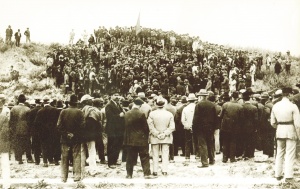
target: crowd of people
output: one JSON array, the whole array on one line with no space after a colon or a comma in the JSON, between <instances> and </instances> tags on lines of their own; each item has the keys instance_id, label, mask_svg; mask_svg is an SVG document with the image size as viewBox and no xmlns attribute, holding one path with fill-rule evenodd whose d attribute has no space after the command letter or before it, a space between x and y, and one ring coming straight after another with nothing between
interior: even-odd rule
<instances>
[{"instance_id":1,"label":"crowd of people","mask_svg":"<svg viewBox=\"0 0 300 189\"><path fill-rule=\"evenodd\" d=\"M10 153L9 149L14 152L16 161L20 164L24 163L22 157L25 151L28 163L40 164L40 156L42 155L43 167L48 167L49 163L57 165L61 164L61 180L67 182L69 165L73 166L73 177L75 182L83 179L86 165L88 174L95 175L98 170L97 161L113 169L120 165L119 160L126 162L127 179L133 178L133 168L136 164L139 154L145 178L155 178L159 176L159 159L161 158L161 171L164 176L168 175L168 164L175 161L174 156L181 155L185 157L185 163L188 167L192 154L199 162L199 169L215 165L215 156L222 153L222 163L253 159L255 149L261 150L270 158L274 158L274 147L276 143L275 177L279 180L293 178L293 165L295 158L300 118L299 112L300 104L299 90L286 87L270 92L257 92L252 90L256 77L264 63L267 69L274 63L268 54L265 62L261 53L242 51L202 42L196 37L144 28L138 35L130 28L106 29L100 26L88 40L86 36L73 45L74 31L70 34L70 45L53 49L47 56L47 85L55 85L63 88L65 93L70 95L67 101L46 96L36 99L34 104L27 103L25 95L20 94L15 104L7 103L5 95L0 95L1 111L0 118L1 134L0 149L2 153ZM286 56L276 55L275 62L275 73L277 64L284 66L288 75L290 69L291 57L288 51ZM282 168L285 153L285 172ZM122 157L118 156L122 151Z\"/></svg>"},{"instance_id":2,"label":"crowd of people","mask_svg":"<svg viewBox=\"0 0 300 189\"><path fill-rule=\"evenodd\" d=\"M66 46L59 46L54 48L47 56L47 85L55 85L64 89L65 93L72 92L76 94L80 92L91 95L95 92L103 94L107 94L112 90L118 90L124 97L131 93L145 92L147 96L153 93L159 93L169 95L186 95L191 92L195 93L204 88L218 94L222 91L230 91L230 93L245 88L254 86L256 78L261 78L261 72L263 65L269 70L274 66L275 73L279 74L285 69L286 73L290 73L292 59L289 50L284 56L280 53L273 56L267 54L262 56L262 53L239 50L201 41L198 37L192 37L188 35L180 35L173 32L143 28L141 32L136 35L135 30L131 28L123 28L119 27L107 29L103 27L99 27L89 38L86 31L82 34L82 38L75 44L73 44L75 33L73 29L70 35L70 44Z\"/></svg>"},{"instance_id":3,"label":"crowd of people","mask_svg":"<svg viewBox=\"0 0 300 189\"><path fill-rule=\"evenodd\" d=\"M17 32L13 33L13 30L10 25L9 25L5 32L5 44L10 45L8 46L13 46L14 43L12 39L12 38L14 34L15 41L15 45L16 47L20 47L20 43L22 35L20 29L17 30ZM24 32L24 36L26 37L26 43L30 43L31 42L30 37L30 32L28 27Z\"/></svg>"}]
</instances>

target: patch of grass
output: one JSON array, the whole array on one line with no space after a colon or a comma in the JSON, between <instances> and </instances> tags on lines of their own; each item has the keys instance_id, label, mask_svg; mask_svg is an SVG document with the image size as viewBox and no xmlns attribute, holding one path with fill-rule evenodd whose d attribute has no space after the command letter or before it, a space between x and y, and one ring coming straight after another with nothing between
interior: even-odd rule
<instances>
[{"instance_id":1,"label":"patch of grass","mask_svg":"<svg viewBox=\"0 0 300 189\"><path fill-rule=\"evenodd\" d=\"M41 189L46 188L49 184L44 181L44 179L43 179L39 181L38 182L38 183L33 186L33 189Z\"/></svg>"},{"instance_id":2,"label":"patch of grass","mask_svg":"<svg viewBox=\"0 0 300 189\"><path fill-rule=\"evenodd\" d=\"M46 64L45 63L42 57L38 56L32 56L34 57L30 57L29 59L31 63L37 66L41 66Z\"/></svg>"},{"instance_id":3,"label":"patch of grass","mask_svg":"<svg viewBox=\"0 0 300 189\"><path fill-rule=\"evenodd\" d=\"M2 53L6 52L9 48L9 46L7 44L3 43L1 43L0 46L0 52Z\"/></svg>"}]
</instances>

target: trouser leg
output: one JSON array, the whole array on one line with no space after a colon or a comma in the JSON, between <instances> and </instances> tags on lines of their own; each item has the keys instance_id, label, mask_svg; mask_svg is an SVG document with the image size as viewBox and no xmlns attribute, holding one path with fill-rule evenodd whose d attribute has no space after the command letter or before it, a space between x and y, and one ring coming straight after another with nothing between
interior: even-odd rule
<instances>
[{"instance_id":1,"label":"trouser leg","mask_svg":"<svg viewBox=\"0 0 300 189\"><path fill-rule=\"evenodd\" d=\"M151 174L150 165L149 153L148 150L149 152L148 146L143 146L139 147L139 156L141 161L142 169L143 167L144 176L150 175Z\"/></svg>"},{"instance_id":2,"label":"trouser leg","mask_svg":"<svg viewBox=\"0 0 300 189\"><path fill-rule=\"evenodd\" d=\"M191 152L192 142L193 144L192 138L192 134L190 130L184 130L185 134L185 157L186 159L190 159Z\"/></svg>"},{"instance_id":3,"label":"trouser leg","mask_svg":"<svg viewBox=\"0 0 300 189\"><path fill-rule=\"evenodd\" d=\"M197 137L198 139L198 143L200 154L201 161L203 166L207 166L208 164L208 153L207 146L205 138L206 137L202 134L201 134Z\"/></svg>"},{"instance_id":4,"label":"trouser leg","mask_svg":"<svg viewBox=\"0 0 300 189\"><path fill-rule=\"evenodd\" d=\"M88 159L89 167L90 170L95 170L97 166L96 163L96 152L95 141L89 141L91 142L87 142L87 145L89 157Z\"/></svg>"},{"instance_id":5,"label":"trouser leg","mask_svg":"<svg viewBox=\"0 0 300 189\"><path fill-rule=\"evenodd\" d=\"M128 146L127 148L127 152L126 167L127 175L132 176L133 172L133 168L137 158L137 147L132 146Z\"/></svg>"},{"instance_id":6,"label":"trouser leg","mask_svg":"<svg viewBox=\"0 0 300 189\"><path fill-rule=\"evenodd\" d=\"M83 172L81 164L82 145L80 144L74 144L72 148L73 164L73 168L74 180L80 180L82 177L81 173Z\"/></svg>"},{"instance_id":7,"label":"trouser leg","mask_svg":"<svg viewBox=\"0 0 300 189\"><path fill-rule=\"evenodd\" d=\"M283 176L283 164L286 148L286 140L284 139L277 139L277 151L275 163L275 177L278 177Z\"/></svg>"},{"instance_id":8,"label":"trouser leg","mask_svg":"<svg viewBox=\"0 0 300 189\"><path fill-rule=\"evenodd\" d=\"M66 181L68 177L69 167L69 154L70 148L69 146L65 144L61 144L61 149L62 153L61 160L61 179Z\"/></svg>"},{"instance_id":9,"label":"trouser leg","mask_svg":"<svg viewBox=\"0 0 300 189\"><path fill-rule=\"evenodd\" d=\"M286 148L285 165L285 169L284 174L285 172L285 178L293 178L294 166L296 154L296 148L297 142L296 140L286 139Z\"/></svg>"},{"instance_id":10,"label":"trouser leg","mask_svg":"<svg viewBox=\"0 0 300 189\"><path fill-rule=\"evenodd\" d=\"M168 171L169 157L169 144L161 144L162 150L161 148L162 152L162 172L166 172Z\"/></svg>"},{"instance_id":11,"label":"trouser leg","mask_svg":"<svg viewBox=\"0 0 300 189\"><path fill-rule=\"evenodd\" d=\"M159 144L151 144L152 151L153 163L153 172L157 172L158 170L159 153Z\"/></svg>"}]
</instances>

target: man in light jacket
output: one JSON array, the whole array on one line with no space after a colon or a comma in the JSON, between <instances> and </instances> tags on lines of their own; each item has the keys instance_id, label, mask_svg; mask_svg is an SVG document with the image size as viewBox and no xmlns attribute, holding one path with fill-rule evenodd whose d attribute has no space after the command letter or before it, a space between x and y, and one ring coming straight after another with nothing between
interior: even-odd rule
<instances>
[{"instance_id":1,"label":"man in light jacket","mask_svg":"<svg viewBox=\"0 0 300 189\"><path fill-rule=\"evenodd\" d=\"M153 175L157 177L158 166L159 152L159 148L161 145L162 163L162 173L163 175L167 175L169 158L169 145L172 144L173 140L172 132L175 130L175 125L174 118L173 114L163 108L166 100L161 97L159 97L156 101L156 105L158 109L154 110L155 111L150 112L147 122L148 122L150 133L150 141L152 149L153 157Z\"/></svg>"}]
</instances>

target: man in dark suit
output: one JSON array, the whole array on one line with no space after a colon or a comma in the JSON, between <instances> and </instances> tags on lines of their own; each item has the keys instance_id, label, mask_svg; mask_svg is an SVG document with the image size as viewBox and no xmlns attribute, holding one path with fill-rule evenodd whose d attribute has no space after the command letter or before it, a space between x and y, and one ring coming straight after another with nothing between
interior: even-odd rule
<instances>
[{"instance_id":1,"label":"man in dark suit","mask_svg":"<svg viewBox=\"0 0 300 189\"><path fill-rule=\"evenodd\" d=\"M38 111L42 108L40 99L36 99L35 102L35 107L28 112L28 125L29 125L32 138L32 149L34 156L36 166L37 165L41 164L40 163L41 148L41 144L37 129L39 127L35 125L34 122Z\"/></svg>"},{"instance_id":2,"label":"man in dark suit","mask_svg":"<svg viewBox=\"0 0 300 189\"><path fill-rule=\"evenodd\" d=\"M19 163L19 164L23 164L22 157L23 153L26 152L26 155L28 163L32 163L31 149L30 146L31 145L30 140L30 132L29 127L27 123L28 119L27 117L30 110L30 108L25 105L26 99L25 95L21 94L20 94L18 98L18 105L14 106L11 110L10 115L9 126L11 130L12 134L13 146L14 146L15 158Z\"/></svg>"},{"instance_id":3,"label":"man in dark suit","mask_svg":"<svg viewBox=\"0 0 300 189\"><path fill-rule=\"evenodd\" d=\"M108 138L107 148L108 166L111 168L116 168L116 166L118 158L122 145L123 141L124 129L124 113L119 103L119 93L114 92L112 94L110 102L106 105L105 110L107 121L105 130L107 134Z\"/></svg>"},{"instance_id":4,"label":"man in dark suit","mask_svg":"<svg viewBox=\"0 0 300 189\"><path fill-rule=\"evenodd\" d=\"M244 102L243 107L244 118L242 122L241 123L241 137L243 138L241 146L243 147L243 156L245 160L249 159L254 157L255 148L254 143L254 135L257 130L258 114L258 108L251 103L250 100L250 95L252 95L248 92L244 92L246 93L243 93L243 98Z\"/></svg>"},{"instance_id":5,"label":"man in dark suit","mask_svg":"<svg viewBox=\"0 0 300 189\"><path fill-rule=\"evenodd\" d=\"M229 157L231 162L235 162L237 138L237 134L239 133L241 125L240 126L242 119L243 121L243 106L237 102L239 96L238 92L233 92L232 96L231 94L232 100L229 102L225 102L222 107L221 116L220 114L221 122L221 131L223 142L222 140L223 146L223 158L222 162L225 163L227 162Z\"/></svg>"},{"instance_id":6,"label":"man in dark suit","mask_svg":"<svg viewBox=\"0 0 300 189\"><path fill-rule=\"evenodd\" d=\"M37 113L34 124L36 125L39 135L41 143L42 151L43 163L43 167L48 167L48 160L50 164L51 163L53 162L53 156L54 158L54 163L55 165L59 165L58 160L59 162L59 155L54 153L55 149L59 148L53 144L57 144L57 143L53 141L56 128L57 121L57 109L49 105L50 98L46 95L43 99L44 107L40 110Z\"/></svg>"},{"instance_id":7,"label":"man in dark suit","mask_svg":"<svg viewBox=\"0 0 300 189\"><path fill-rule=\"evenodd\" d=\"M213 165L215 163L214 156L215 158L214 149L214 132L217 126L217 121L218 119L215 104L210 101L207 100L206 97L208 94L206 90L202 88L198 94L200 97L200 102L196 105L194 115L192 129L195 137L197 137L199 149L200 149L200 154L202 165L203 166L197 166L200 168L204 167L208 167L208 163L209 164ZM209 158L209 163L208 161Z\"/></svg>"},{"instance_id":8,"label":"man in dark suit","mask_svg":"<svg viewBox=\"0 0 300 189\"><path fill-rule=\"evenodd\" d=\"M146 117L143 112L139 110L144 103L145 102L138 98L133 101L134 103L131 110L125 113L124 119L125 121L124 144L127 148L127 155L126 166L127 174L126 178L132 178L133 168L137 160L137 155L139 154L145 178L152 178L150 169L149 154L149 144L148 146L149 129Z\"/></svg>"}]
</instances>

